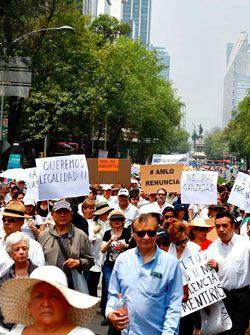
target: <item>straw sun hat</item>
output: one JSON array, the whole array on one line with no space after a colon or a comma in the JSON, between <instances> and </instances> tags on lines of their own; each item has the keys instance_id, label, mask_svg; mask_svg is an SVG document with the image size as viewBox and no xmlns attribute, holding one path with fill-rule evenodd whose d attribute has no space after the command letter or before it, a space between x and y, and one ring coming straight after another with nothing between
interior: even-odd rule
<instances>
[{"instance_id":1,"label":"straw sun hat","mask_svg":"<svg viewBox=\"0 0 250 335\"><path fill-rule=\"evenodd\" d=\"M23 204L19 201L10 201L6 206L4 209L4 210L0 215L5 216L16 218L31 218L29 215L25 214L25 208L24 204Z\"/></svg>"},{"instance_id":2,"label":"straw sun hat","mask_svg":"<svg viewBox=\"0 0 250 335\"><path fill-rule=\"evenodd\" d=\"M210 230L214 228L214 226L211 226L213 225L207 223L206 221L201 218L197 218L193 219L189 225L190 230L191 229L197 227L201 227L208 228Z\"/></svg>"},{"instance_id":3,"label":"straw sun hat","mask_svg":"<svg viewBox=\"0 0 250 335\"><path fill-rule=\"evenodd\" d=\"M17 278L11 279L5 282L0 289L0 307L6 321L13 323L19 323L27 326L33 324L33 320L29 314L28 310L28 306L30 298L30 294L35 285L40 282L45 282L53 286L60 291L70 306L68 318L72 323L81 326L85 326L94 316L99 304L100 299L68 288L66 276L62 270L55 266L47 265L36 268L31 274L29 278Z\"/></svg>"}]
</instances>

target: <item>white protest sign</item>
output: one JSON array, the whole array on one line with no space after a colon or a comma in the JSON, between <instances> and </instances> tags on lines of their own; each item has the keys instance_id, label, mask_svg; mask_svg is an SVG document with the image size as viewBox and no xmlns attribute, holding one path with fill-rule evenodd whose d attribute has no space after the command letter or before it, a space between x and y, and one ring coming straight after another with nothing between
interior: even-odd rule
<instances>
[{"instance_id":1,"label":"white protest sign","mask_svg":"<svg viewBox=\"0 0 250 335\"><path fill-rule=\"evenodd\" d=\"M170 164L181 163L187 165L189 165L189 155L188 153L186 154L173 154L169 155L163 154L153 154L152 163L151 163L152 165L161 164L159 165L166 164Z\"/></svg>"},{"instance_id":2,"label":"white protest sign","mask_svg":"<svg viewBox=\"0 0 250 335\"><path fill-rule=\"evenodd\" d=\"M240 172L238 172L238 173L228 199L228 203L235 205L244 210L245 206L245 190L250 187L250 176L244 173Z\"/></svg>"},{"instance_id":3,"label":"white protest sign","mask_svg":"<svg viewBox=\"0 0 250 335\"><path fill-rule=\"evenodd\" d=\"M89 191L89 177L88 168L85 155L68 155L70 156L48 157L44 158L36 159L36 163L38 179L39 193L39 200L46 200L50 199L59 198L75 197L83 195L87 195Z\"/></svg>"},{"instance_id":4,"label":"white protest sign","mask_svg":"<svg viewBox=\"0 0 250 335\"><path fill-rule=\"evenodd\" d=\"M182 317L192 313L205 307L215 303L225 298L226 296L224 292L215 270L210 268L207 264L207 257L206 252L199 252L188 257L180 261L186 272L187 276L187 280L189 292L189 298L187 302L182 304L182 311L181 315Z\"/></svg>"},{"instance_id":5,"label":"white protest sign","mask_svg":"<svg viewBox=\"0 0 250 335\"><path fill-rule=\"evenodd\" d=\"M27 189L25 195L26 197L33 198L37 202L39 198L38 193L38 178L36 170L36 168L26 168L25 171L28 177L26 183L25 182Z\"/></svg>"},{"instance_id":6,"label":"white protest sign","mask_svg":"<svg viewBox=\"0 0 250 335\"><path fill-rule=\"evenodd\" d=\"M245 191L245 200L244 209L246 213L250 213L250 188L247 188Z\"/></svg>"},{"instance_id":7,"label":"white protest sign","mask_svg":"<svg viewBox=\"0 0 250 335\"><path fill-rule=\"evenodd\" d=\"M185 204L185 203L206 204L217 204L217 188L218 172L210 171L183 171L181 178L181 202Z\"/></svg>"}]
</instances>

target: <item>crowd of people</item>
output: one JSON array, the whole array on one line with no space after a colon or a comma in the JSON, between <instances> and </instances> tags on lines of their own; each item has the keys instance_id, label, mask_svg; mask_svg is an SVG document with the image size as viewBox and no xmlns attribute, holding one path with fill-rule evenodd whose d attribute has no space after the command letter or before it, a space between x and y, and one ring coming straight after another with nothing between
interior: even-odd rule
<instances>
[{"instance_id":1,"label":"crowd of people","mask_svg":"<svg viewBox=\"0 0 250 335\"><path fill-rule=\"evenodd\" d=\"M200 334L202 321L199 310L181 318L181 307L183 302L187 302L189 297L188 277L180 261L190 256L206 249L208 260L208 265L216 271L226 296L223 300L232 321L232 328L222 333L224 335L245 335L249 326L250 308L250 213L227 203L230 192L230 185L218 186L217 204L182 204L180 194L168 192L163 188L156 189L154 193L146 194L140 187L140 178L134 175L130 185L90 185L89 194L83 197L63 199L54 199L36 202L34 198L28 195L23 181L0 182L0 305L1 309L0 324L0 334L93 334L84 326L99 305L99 296L101 297L100 306L103 317L103 332L112 335L126 334L131 335L196 335ZM76 273L87 284L80 293L76 282ZM117 306L121 295L126 306L124 314Z\"/></svg>"}]
</instances>

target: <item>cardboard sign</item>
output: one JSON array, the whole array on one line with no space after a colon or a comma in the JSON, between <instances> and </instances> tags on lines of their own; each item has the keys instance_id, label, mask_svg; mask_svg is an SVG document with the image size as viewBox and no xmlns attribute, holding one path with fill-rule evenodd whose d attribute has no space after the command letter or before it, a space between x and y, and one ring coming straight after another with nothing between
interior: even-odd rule
<instances>
[{"instance_id":1,"label":"cardboard sign","mask_svg":"<svg viewBox=\"0 0 250 335\"><path fill-rule=\"evenodd\" d=\"M102 158L98 158L98 171L104 171L113 172L117 172L119 169L119 159Z\"/></svg>"},{"instance_id":2,"label":"cardboard sign","mask_svg":"<svg viewBox=\"0 0 250 335\"><path fill-rule=\"evenodd\" d=\"M131 160L129 159L108 159L109 162L111 160L115 162L113 167L114 169L116 165L116 170L111 170L110 166L108 170L107 164L104 171L102 168L100 171L99 160L100 159L94 158L88 158L87 161L89 173L89 179L91 184L118 184L130 186L131 172ZM105 158L104 161L106 160Z\"/></svg>"},{"instance_id":3,"label":"cardboard sign","mask_svg":"<svg viewBox=\"0 0 250 335\"><path fill-rule=\"evenodd\" d=\"M141 165L140 169L141 175L141 187L144 192L149 193L155 193L160 188L164 188L168 192L175 192L180 193L180 184L181 176L183 169L183 164L168 164L166 165Z\"/></svg>"},{"instance_id":4,"label":"cardboard sign","mask_svg":"<svg viewBox=\"0 0 250 335\"><path fill-rule=\"evenodd\" d=\"M181 163L187 165L189 165L189 155L188 153L186 154L174 154L170 155L160 154L154 154L152 160L152 165L159 164L172 164Z\"/></svg>"},{"instance_id":5,"label":"cardboard sign","mask_svg":"<svg viewBox=\"0 0 250 335\"><path fill-rule=\"evenodd\" d=\"M217 188L218 172L210 171L183 171L181 179L181 203L211 204L217 204Z\"/></svg>"},{"instance_id":6,"label":"cardboard sign","mask_svg":"<svg viewBox=\"0 0 250 335\"><path fill-rule=\"evenodd\" d=\"M245 207L245 190L249 188L250 186L250 176L241 172L238 172L236 179L232 188L228 199L228 203L232 204L239 207L239 208L244 209Z\"/></svg>"},{"instance_id":7,"label":"cardboard sign","mask_svg":"<svg viewBox=\"0 0 250 335\"><path fill-rule=\"evenodd\" d=\"M225 298L226 296L224 292L221 284L215 270L210 268L207 264L208 259L207 258L206 251L191 255L180 261L186 272L189 292L189 298L187 302L182 304L182 311L181 315L182 317L192 313L205 307L215 303Z\"/></svg>"},{"instance_id":8,"label":"cardboard sign","mask_svg":"<svg viewBox=\"0 0 250 335\"><path fill-rule=\"evenodd\" d=\"M85 155L71 155L67 156L49 157L44 158L36 159L36 163L38 179L39 195L39 200L46 200L58 198L77 197L77 196L86 195L89 193L89 181L88 168L86 160Z\"/></svg>"}]
</instances>

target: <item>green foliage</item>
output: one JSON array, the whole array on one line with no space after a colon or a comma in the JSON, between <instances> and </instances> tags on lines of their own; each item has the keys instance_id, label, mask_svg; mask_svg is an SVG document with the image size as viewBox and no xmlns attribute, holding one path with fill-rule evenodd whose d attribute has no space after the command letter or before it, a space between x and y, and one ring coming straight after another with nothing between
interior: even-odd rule
<instances>
[{"instance_id":1,"label":"green foliage","mask_svg":"<svg viewBox=\"0 0 250 335\"><path fill-rule=\"evenodd\" d=\"M229 146L225 136L223 132L220 128L214 128L212 131L205 136L205 152L209 160L210 159L223 159L225 153L229 151Z\"/></svg>"},{"instance_id":2,"label":"green foliage","mask_svg":"<svg viewBox=\"0 0 250 335\"><path fill-rule=\"evenodd\" d=\"M74 1L50 0L47 7L40 2L39 10L35 11L36 15L32 16L32 9L22 7L25 20L22 26L17 21L16 26L21 27L19 32L15 31L15 37L42 27L56 27L67 25L74 27L75 33L69 32L43 33L26 40L20 47L19 54L32 56L32 95L23 103L22 118L18 121L22 132L15 135L27 143L36 143L43 140L47 134L56 139L70 140L76 138L87 143L91 141L94 126L97 150L100 141L104 136L104 128L107 123L107 134L109 155L114 157L126 144L126 137L138 137L138 147L135 156L137 160L142 161L155 152L167 152L171 151L186 152L188 135L184 130L179 129L182 103L177 96L170 83L161 78L160 73L162 66L158 64L155 52L148 51L141 43L133 41L122 35L129 31L128 26L122 24L114 18L104 15L91 22L78 11Z\"/></svg>"},{"instance_id":3,"label":"green foliage","mask_svg":"<svg viewBox=\"0 0 250 335\"><path fill-rule=\"evenodd\" d=\"M245 158L249 161L250 157L250 131L249 133L250 125L250 97L249 93L242 102L239 107L239 112L236 116L235 119L230 122L228 126L225 130L225 135L229 143L230 148L231 152L237 153L240 157Z\"/></svg>"}]
</instances>

